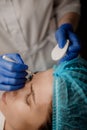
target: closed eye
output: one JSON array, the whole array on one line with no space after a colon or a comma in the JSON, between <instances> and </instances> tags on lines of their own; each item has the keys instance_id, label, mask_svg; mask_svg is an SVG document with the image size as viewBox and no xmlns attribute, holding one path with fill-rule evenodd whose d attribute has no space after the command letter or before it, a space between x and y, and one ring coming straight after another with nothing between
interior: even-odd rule
<instances>
[{"instance_id":1,"label":"closed eye","mask_svg":"<svg viewBox=\"0 0 87 130\"><path fill-rule=\"evenodd\" d=\"M30 88L31 92L26 96L26 103L29 105L31 105L31 101L30 96L32 95L34 103L36 103L35 98L35 93L33 87L32 83Z\"/></svg>"},{"instance_id":2,"label":"closed eye","mask_svg":"<svg viewBox=\"0 0 87 130\"><path fill-rule=\"evenodd\" d=\"M31 103L30 98L30 97L32 93L30 91L30 94L26 95L26 102L28 106L29 104L29 107Z\"/></svg>"}]
</instances>

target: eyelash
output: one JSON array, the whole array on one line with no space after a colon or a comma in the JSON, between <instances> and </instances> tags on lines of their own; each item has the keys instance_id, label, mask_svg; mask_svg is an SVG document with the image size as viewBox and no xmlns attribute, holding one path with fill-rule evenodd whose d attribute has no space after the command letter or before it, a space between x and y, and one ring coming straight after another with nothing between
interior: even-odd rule
<instances>
[{"instance_id":1,"label":"eyelash","mask_svg":"<svg viewBox=\"0 0 87 130\"><path fill-rule=\"evenodd\" d=\"M30 106L30 99L29 101L30 94L26 95L25 98L26 104Z\"/></svg>"}]
</instances>

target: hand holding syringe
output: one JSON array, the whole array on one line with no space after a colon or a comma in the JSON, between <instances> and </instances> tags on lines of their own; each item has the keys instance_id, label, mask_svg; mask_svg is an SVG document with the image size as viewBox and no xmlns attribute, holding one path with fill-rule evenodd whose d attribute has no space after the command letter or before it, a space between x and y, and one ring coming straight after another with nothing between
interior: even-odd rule
<instances>
[{"instance_id":1,"label":"hand holding syringe","mask_svg":"<svg viewBox=\"0 0 87 130\"><path fill-rule=\"evenodd\" d=\"M26 64L25 65L22 59L19 54L5 54L7 55L0 56L0 90L3 91L1 90L6 91L11 91L19 89L23 87L24 87L25 83L27 80L26 76L29 74L30 75L32 75L32 72L27 69L29 68L28 67ZM26 72L27 70L29 71L27 72Z\"/></svg>"},{"instance_id":2,"label":"hand holding syringe","mask_svg":"<svg viewBox=\"0 0 87 130\"><path fill-rule=\"evenodd\" d=\"M2 58L10 62L13 62L18 63L16 61L10 58L5 55L4 54ZM34 74L31 70L27 69L26 72L27 70L28 76L26 77L30 77L29 76Z\"/></svg>"}]
</instances>

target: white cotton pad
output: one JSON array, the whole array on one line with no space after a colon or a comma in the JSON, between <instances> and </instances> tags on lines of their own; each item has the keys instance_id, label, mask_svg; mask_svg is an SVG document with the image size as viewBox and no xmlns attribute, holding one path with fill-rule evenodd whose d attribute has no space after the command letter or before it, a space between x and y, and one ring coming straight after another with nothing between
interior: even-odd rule
<instances>
[{"instance_id":1,"label":"white cotton pad","mask_svg":"<svg viewBox=\"0 0 87 130\"><path fill-rule=\"evenodd\" d=\"M63 57L65 56L63 55L65 55L69 45L69 41L68 39L64 47L65 48L60 49L62 48L59 48L58 44L56 45L52 51L51 56L54 61L58 61L59 60Z\"/></svg>"}]
</instances>

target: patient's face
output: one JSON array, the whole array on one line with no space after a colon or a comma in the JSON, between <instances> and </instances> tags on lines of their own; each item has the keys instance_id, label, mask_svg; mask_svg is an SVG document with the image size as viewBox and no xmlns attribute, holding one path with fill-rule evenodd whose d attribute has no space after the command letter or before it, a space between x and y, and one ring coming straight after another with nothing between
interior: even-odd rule
<instances>
[{"instance_id":1,"label":"patient's face","mask_svg":"<svg viewBox=\"0 0 87 130\"><path fill-rule=\"evenodd\" d=\"M5 115L6 119L6 121L9 125L10 126L16 130L35 130L42 124L43 124L46 119L47 119L49 106L50 106L50 102L52 101L52 80L53 82L52 75L52 70L49 70L45 72L40 72L34 75L32 79L32 80L27 83L26 83L25 87L17 91L11 92L7 92L2 96L2 100L0 102L0 108L4 115Z\"/></svg>"}]
</instances>

